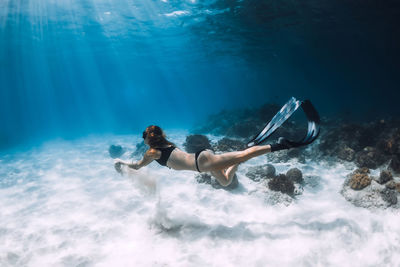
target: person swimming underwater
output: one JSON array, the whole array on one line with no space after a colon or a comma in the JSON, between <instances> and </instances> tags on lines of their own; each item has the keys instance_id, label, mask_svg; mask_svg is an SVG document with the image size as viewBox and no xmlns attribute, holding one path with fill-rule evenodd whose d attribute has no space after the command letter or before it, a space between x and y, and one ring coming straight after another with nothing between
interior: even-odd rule
<instances>
[{"instance_id":1,"label":"person swimming underwater","mask_svg":"<svg viewBox=\"0 0 400 267\"><path fill-rule=\"evenodd\" d=\"M174 144L167 140L164 132L159 126L151 125L143 132L144 143L151 147L145 153L142 159L136 162L131 163L120 159L115 159L115 166L117 170L120 169L121 165L125 165L133 169L137 170L147 165L153 161L157 161L160 165L168 167L175 170L189 170L201 172L210 172L222 186L228 186L232 181L239 164L253 158L267 153L290 148L290 142L281 139L278 143L274 144L252 146L242 151L227 152L222 154L215 154L211 149L204 149L200 150L195 153L188 153L178 148Z\"/></svg>"}]
</instances>

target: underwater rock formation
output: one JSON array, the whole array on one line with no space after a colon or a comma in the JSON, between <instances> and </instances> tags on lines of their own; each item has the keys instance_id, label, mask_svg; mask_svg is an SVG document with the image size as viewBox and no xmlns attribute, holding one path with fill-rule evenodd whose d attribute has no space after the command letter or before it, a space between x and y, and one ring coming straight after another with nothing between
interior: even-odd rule
<instances>
[{"instance_id":1,"label":"underwater rock formation","mask_svg":"<svg viewBox=\"0 0 400 267\"><path fill-rule=\"evenodd\" d=\"M111 145L108 150L109 154L111 158L117 158L121 156L125 153L125 150L121 147L123 146L117 145Z\"/></svg>"},{"instance_id":2,"label":"underwater rock formation","mask_svg":"<svg viewBox=\"0 0 400 267\"><path fill-rule=\"evenodd\" d=\"M345 199L356 206L367 208L386 208L391 207L396 208L400 208L398 201L398 197L400 194L400 190L397 189L397 185L400 189L400 182L395 181L391 175L391 173L387 171L382 171L379 177L372 179L369 175L369 169L365 168L361 168L348 175L343 185L341 192Z\"/></svg>"},{"instance_id":3,"label":"underwater rock formation","mask_svg":"<svg viewBox=\"0 0 400 267\"><path fill-rule=\"evenodd\" d=\"M379 142L378 145L381 150L385 153L390 155L399 154L400 154L400 128L396 128Z\"/></svg>"},{"instance_id":4,"label":"underwater rock formation","mask_svg":"<svg viewBox=\"0 0 400 267\"><path fill-rule=\"evenodd\" d=\"M389 203L389 205L393 205L397 204L398 201L396 191L392 190L388 188L384 188L380 193L383 200Z\"/></svg>"},{"instance_id":5,"label":"underwater rock formation","mask_svg":"<svg viewBox=\"0 0 400 267\"><path fill-rule=\"evenodd\" d=\"M327 129L326 134L322 134L320 138L320 144L318 148L324 155L329 156L336 157L342 160L349 161L354 161L360 167L366 167L375 169L383 164L388 162L390 158L398 154L400 145L400 132L397 127L400 122L394 121L387 122L382 120L366 123L344 123L331 121L326 127Z\"/></svg>"},{"instance_id":6,"label":"underwater rock formation","mask_svg":"<svg viewBox=\"0 0 400 267\"><path fill-rule=\"evenodd\" d=\"M226 136L244 138L249 138L255 135L255 133L259 130L261 125L259 120L252 119L248 119L246 120L233 123L227 130L225 134ZM256 132L255 128L256 129L258 130Z\"/></svg>"},{"instance_id":7,"label":"underwater rock formation","mask_svg":"<svg viewBox=\"0 0 400 267\"><path fill-rule=\"evenodd\" d=\"M194 135L190 135L186 137L186 140L184 144L183 145L188 153L194 153L203 149L210 149L212 148L210 142L210 141L207 136L203 135L196 134Z\"/></svg>"},{"instance_id":8,"label":"underwater rock formation","mask_svg":"<svg viewBox=\"0 0 400 267\"><path fill-rule=\"evenodd\" d=\"M393 180L393 176L391 172L386 170L382 170L379 177L378 176L377 182L380 184L384 184L391 180Z\"/></svg>"},{"instance_id":9,"label":"underwater rock formation","mask_svg":"<svg viewBox=\"0 0 400 267\"><path fill-rule=\"evenodd\" d=\"M262 180L271 178L275 177L276 171L274 166L270 164L265 164L265 165L249 167L248 171L246 174L246 176L252 180L257 182Z\"/></svg>"},{"instance_id":10,"label":"underwater rock formation","mask_svg":"<svg viewBox=\"0 0 400 267\"><path fill-rule=\"evenodd\" d=\"M390 168L395 173L400 173L400 121L392 119L390 120L376 120L368 122L356 122L348 123L348 118L340 119L339 116L331 119L327 118L322 118L321 125L322 130L318 141L312 144L312 150L304 149L311 146L270 153L265 156L273 162L286 162L295 158L300 163L306 163L306 158L312 160L321 160L331 158L336 158L344 161L353 162L359 167L366 167L374 169L390 162ZM261 130L266 124L275 114L279 110L280 106L269 103L257 108L245 109L225 110L217 114L209 116L208 121L198 128L202 133L211 133L228 137L242 138L244 143ZM295 119L290 119L275 131L265 143L273 142L278 137L283 136L295 140L301 138L304 133L304 125ZM222 152L236 150L240 150L239 145L229 144L225 139L216 149Z\"/></svg>"},{"instance_id":11,"label":"underwater rock formation","mask_svg":"<svg viewBox=\"0 0 400 267\"><path fill-rule=\"evenodd\" d=\"M267 103L259 107L250 109L246 108L242 109L224 110L216 114L210 115L205 122L195 128L193 132L222 135L229 137L244 138L248 139L260 131L273 117L281 107L275 104ZM296 133L297 135L299 126L288 120L283 126L278 128L275 133L271 137L271 139L281 136Z\"/></svg>"},{"instance_id":12,"label":"underwater rock formation","mask_svg":"<svg viewBox=\"0 0 400 267\"><path fill-rule=\"evenodd\" d=\"M356 190L360 190L366 187L371 184L371 180L372 180L367 174L363 173L355 173L351 175L351 178L349 182L349 186L353 189Z\"/></svg>"},{"instance_id":13,"label":"underwater rock formation","mask_svg":"<svg viewBox=\"0 0 400 267\"><path fill-rule=\"evenodd\" d=\"M400 182L396 182L393 180L390 181L385 184L386 187L390 189L395 190L400 193Z\"/></svg>"},{"instance_id":14,"label":"underwater rock formation","mask_svg":"<svg viewBox=\"0 0 400 267\"><path fill-rule=\"evenodd\" d=\"M395 173L400 174L400 156L398 155L394 156L393 156L390 161L389 168L395 172Z\"/></svg>"},{"instance_id":15,"label":"underwater rock formation","mask_svg":"<svg viewBox=\"0 0 400 267\"><path fill-rule=\"evenodd\" d=\"M305 180L303 180L303 175L301 171L297 168L292 168L287 171L286 175L288 179L296 183L301 183Z\"/></svg>"},{"instance_id":16,"label":"underwater rock formation","mask_svg":"<svg viewBox=\"0 0 400 267\"><path fill-rule=\"evenodd\" d=\"M270 189L274 191L279 191L286 194L291 195L295 194L294 193L294 189L295 189L293 181L289 180L284 174L280 174L275 177L271 179L268 183L269 190Z\"/></svg>"},{"instance_id":17,"label":"underwater rock formation","mask_svg":"<svg viewBox=\"0 0 400 267\"><path fill-rule=\"evenodd\" d=\"M340 159L351 162L352 161L355 159L355 151L351 148L345 144L342 143L342 144L338 146L337 151L337 157Z\"/></svg>"},{"instance_id":18,"label":"underwater rock formation","mask_svg":"<svg viewBox=\"0 0 400 267\"><path fill-rule=\"evenodd\" d=\"M276 162L274 163L283 162L287 162L293 159L297 160L299 163L303 163L303 165L306 161L306 154L304 149L302 148L294 148L292 149L279 151L272 153L270 153L266 154L266 156L270 162Z\"/></svg>"},{"instance_id":19,"label":"underwater rock formation","mask_svg":"<svg viewBox=\"0 0 400 267\"><path fill-rule=\"evenodd\" d=\"M238 151L242 150L246 148L246 144L245 143L238 140L231 139L226 137L225 137L218 141L216 145L214 145L214 150L217 151L223 152Z\"/></svg>"},{"instance_id":20,"label":"underwater rock formation","mask_svg":"<svg viewBox=\"0 0 400 267\"><path fill-rule=\"evenodd\" d=\"M364 149L356 154L356 163L358 167L365 167L373 169L377 169L376 168L384 163L386 159L376 148L372 147L365 147Z\"/></svg>"},{"instance_id":21,"label":"underwater rock formation","mask_svg":"<svg viewBox=\"0 0 400 267\"><path fill-rule=\"evenodd\" d=\"M212 176L206 173L200 173L196 175L195 178L198 183L201 183L210 184L213 188L218 189L232 190L238 187L239 184L238 179L236 173L234 176L232 181L229 185L225 187L220 185L218 181Z\"/></svg>"}]
</instances>

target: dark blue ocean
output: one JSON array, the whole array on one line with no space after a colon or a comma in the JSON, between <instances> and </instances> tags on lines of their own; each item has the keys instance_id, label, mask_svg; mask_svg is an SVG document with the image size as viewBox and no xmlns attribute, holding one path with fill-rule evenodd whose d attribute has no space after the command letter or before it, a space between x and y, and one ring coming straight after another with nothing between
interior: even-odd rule
<instances>
[{"instance_id":1,"label":"dark blue ocean","mask_svg":"<svg viewBox=\"0 0 400 267\"><path fill-rule=\"evenodd\" d=\"M267 102L282 104L291 96L311 99L322 115L344 113L368 120L373 117L398 115L400 43L400 2L395 0L381 1L201 1L192 0L182 1L124 1L89 1L1 0L0 5L0 147L40 139L81 136L89 133L127 133L140 131L149 124L158 124L167 128L190 128L208 115L224 109L258 106Z\"/></svg>"},{"instance_id":2,"label":"dark blue ocean","mask_svg":"<svg viewBox=\"0 0 400 267\"><path fill-rule=\"evenodd\" d=\"M400 87L400 0L180 0L0 0L0 266L185 266L334 266L353 267L376 266L400 266ZM164 128L168 139L181 149L189 152L191 138L214 149L216 154L240 150L292 95L300 100L310 99L321 117L321 134L315 142L307 146L262 155L241 163L229 188L222 188L214 178L205 173L169 169L154 162L138 170L123 165L121 169L115 168L115 156L130 163L139 161L146 150L141 133L151 123ZM300 109L276 132L277 136L295 136L308 126Z\"/></svg>"}]
</instances>

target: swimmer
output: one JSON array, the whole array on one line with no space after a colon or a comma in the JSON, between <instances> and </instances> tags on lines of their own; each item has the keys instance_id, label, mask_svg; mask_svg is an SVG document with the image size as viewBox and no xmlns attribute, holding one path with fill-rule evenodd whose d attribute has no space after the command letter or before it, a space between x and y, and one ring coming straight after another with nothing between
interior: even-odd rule
<instances>
[{"instance_id":1,"label":"swimmer","mask_svg":"<svg viewBox=\"0 0 400 267\"><path fill-rule=\"evenodd\" d=\"M176 170L189 170L201 172L208 172L217 179L218 182L224 187L229 186L232 181L239 164L253 158L267 153L290 148L290 141L281 138L276 144L266 145L258 145L250 147L242 151L237 151L220 154L214 154L213 150L205 149L200 150L195 153L188 153L178 148L172 143L167 140L164 132L159 126L151 125L143 132L144 143L151 147L145 153L142 159L136 162L131 163L120 159L115 159L115 167L117 171L121 171L121 165L125 165L133 169L137 170L149 164L155 160L161 165Z\"/></svg>"}]
</instances>

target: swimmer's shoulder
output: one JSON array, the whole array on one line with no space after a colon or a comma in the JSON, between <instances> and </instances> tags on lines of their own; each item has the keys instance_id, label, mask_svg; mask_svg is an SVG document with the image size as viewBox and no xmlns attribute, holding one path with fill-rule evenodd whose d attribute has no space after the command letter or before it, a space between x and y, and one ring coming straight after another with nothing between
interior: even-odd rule
<instances>
[{"instance_id":1,"label":"swimmer's shoulder","mask_svg":"<svg viewBox=\"0 0 400 267\"><path fill-rule=\"evenodd\" d=\"M161 151L154 148L151 148L146 151L144 156L148 158L150 158L154 160L159 159L161 156Z\"/></svg>"}]
</instances>

